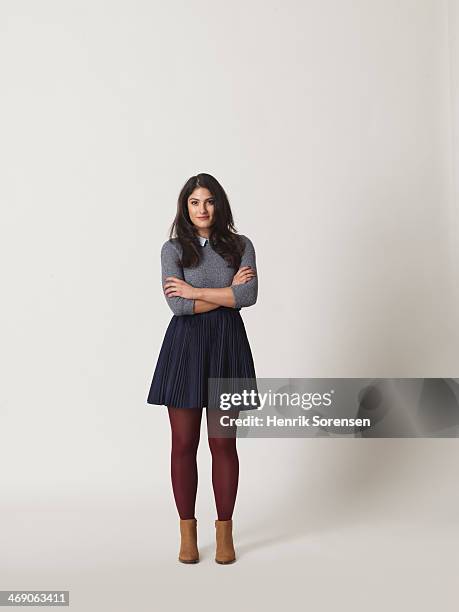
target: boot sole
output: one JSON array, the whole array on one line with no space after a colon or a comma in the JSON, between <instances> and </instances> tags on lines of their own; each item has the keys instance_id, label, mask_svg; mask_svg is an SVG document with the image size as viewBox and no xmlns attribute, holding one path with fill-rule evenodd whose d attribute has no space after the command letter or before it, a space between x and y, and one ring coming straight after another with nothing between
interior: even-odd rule
<instances>
[{"instance_id":1,"label":"boot sole","mask_svg":"<svg viewBox=\"0 0 459 612\"><path fill-rule=\"evenodd\" d=\"M199 559L189 560L184 560L179 558L178 560L182 563L191 564L200 562L199 561Z\"/></svg>"},{"instance_id":2,"label":"boot sole","mask_svg":"<svg viewBox=\"0 0 459 612\"><path fill-rule=\"evenodd\" d=\"M231 564L235 562L236 560L237 559L233 559L228 561L220 561L216 559L214 560L219 564Z\"/></svg>"}]
</instances>

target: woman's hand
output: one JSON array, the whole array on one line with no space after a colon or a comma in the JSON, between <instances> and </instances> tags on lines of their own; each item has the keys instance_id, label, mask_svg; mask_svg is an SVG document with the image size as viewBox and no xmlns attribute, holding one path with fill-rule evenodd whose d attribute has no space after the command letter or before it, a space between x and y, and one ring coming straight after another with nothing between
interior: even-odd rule
<instances>
[{"instance_id":1,"label":"woman's hand","mask_svg":"<svg viewBox=\"0 0 459 612\"><path fill-rule=\"evenodd\" d=\"M196 288L191 285L185 281L176 277L166 277L166 282L164 286L164 291L167 297L181 297L189 299L196 299Z\"/></svg>"},{"instance_id":2,"label":"woman's hand","mask_svg":"<svg viewBox=\"0 0 459 612\"><path fill-rule=\"evenodd\" d=\"M253 269L249 266L242 266L233 277L232 286L235 285L243 284L247 282L252 278L256 276L256 274Z\"/></svg>"}]
</instances>

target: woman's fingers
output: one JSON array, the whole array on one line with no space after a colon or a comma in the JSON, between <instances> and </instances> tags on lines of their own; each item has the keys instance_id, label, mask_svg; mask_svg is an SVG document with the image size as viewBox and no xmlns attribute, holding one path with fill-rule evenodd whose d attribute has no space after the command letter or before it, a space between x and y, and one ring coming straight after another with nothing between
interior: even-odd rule
<instances>
[{"instance_id":1,"label":"woman's fingers","mask_svg":"<svg viewBox=\"0 0 459 612\"><path fill-rule=\"evenodd\" d=\"M166 277L166 281L164 285L164 292L166 296L171 297L186 297L189 286L187 282L182 279L175 277Z\"/></svg>"},{"instance_id":2,"label":"woman's fingers","mask_svg":"<svg viewBox=\"0 0 459 612\"><path fill-rule=\"evenodd\" d=\"M178 288L170 288L165 291L165 293L167 296L180 295L180 292Z\"/></svg>"},{"instance_id":3,"label":"woman's fingers","mask_svg":"<svg viewBox=\"0 0 459 612\"><path fill-rule=\"evenodd\" d=\"M249 271L244 271L240 273L240 275L241 277L254 276L256 275L254 271L252 270L247 270Z\"/></svg>"},{"instance_id":4,"label":"woman's fingers","mask_svg":"<svg viewBox=\"0 0 459 612\"><path fill-rule=\"evenodd\" d=\"M235 276L238 276L243 275L248 273L255 274L254 270L249 266L245 266L245 267L239 269Z\"/></svg>"},{"instance_id":5,"label":"woman's fingers","mask_svg":"<svg viewBox=\"0 0 459 612\"><path fill-rule=\"evenodd\" d=\"M169 280L171 281L166 282L164 286L164 291L167 296L171 295L178 290L179 283L174 280L175 281Z\"/></svg>"},{"instance_id":6,"label":"woman's fingers","mask_svg":"<svg viewBox=\"0 0 459 612\"><path fill-rule=\"evenodd\" d=\"M181 279L179 279L175 277L167 277L164 286L164 288L175 287L186 283Z\"/></svg>"},{"instance_id":7,"label":"woman's fingers","mask_svg":"<svg viewBox=\"0 0 459 612\"><path fill-rule=\"evenodd\" d=\"M256 274L253 270L250 270L246 271L238 271L238 273L234 276L233 280L233 284L240 284L248 282L250 280L256 276Z\"/></svg>"}]
</instances>

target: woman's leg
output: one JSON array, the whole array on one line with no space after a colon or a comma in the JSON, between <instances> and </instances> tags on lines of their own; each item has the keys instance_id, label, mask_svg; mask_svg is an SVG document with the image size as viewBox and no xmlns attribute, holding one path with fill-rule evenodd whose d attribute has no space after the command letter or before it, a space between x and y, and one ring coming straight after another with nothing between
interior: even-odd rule
<instances>
[{"instance_id":1,"label":"woman's leg","mask_svg":"<svg viewBox=\"0 0 459 612\"><path fill-rule=\"evenodd\" d=\"M202 412L202 408L193 409L168 407L171 430L172 443L171 450L171 477L174 496L178 512L181 519L189 519L194 518L198 479L196 456L199 443Z\"/></svg>"},{"instance_id":2,"label":"woman's leg","mask_svg":"<svg viewBox=\"0 0 459 612\"><path fill-rule=\"evenodd\" d=\"M236 442L236 426L220 428L218 420L223 414L237 418L238 411L229 411L224 413L217 409L206 409L208 432L220 433L226 437L213 436L209 435L208 440L212 456L212 481L217 511L218 520L222 521L226 521L232 518L238 488L239 468L239 463Z\"/></svg>"}]
</instances>

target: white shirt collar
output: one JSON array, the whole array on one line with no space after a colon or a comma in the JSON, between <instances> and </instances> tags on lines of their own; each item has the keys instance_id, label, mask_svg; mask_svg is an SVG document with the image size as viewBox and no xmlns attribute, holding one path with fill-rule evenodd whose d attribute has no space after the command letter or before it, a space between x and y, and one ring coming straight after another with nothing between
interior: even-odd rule
<instances>
[{"instance_id":1,"label":"white shirt collar","mask_svg":"<svg viewBox=\"0 0 459 612\"><path fill-rule=\"evenodd\" d=\"M205 246L206 242L208 242L208 239L200 236L199 234L198 236L199 241L201 245L201 246Z\"/></svg>"}]
</instances>

